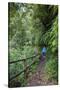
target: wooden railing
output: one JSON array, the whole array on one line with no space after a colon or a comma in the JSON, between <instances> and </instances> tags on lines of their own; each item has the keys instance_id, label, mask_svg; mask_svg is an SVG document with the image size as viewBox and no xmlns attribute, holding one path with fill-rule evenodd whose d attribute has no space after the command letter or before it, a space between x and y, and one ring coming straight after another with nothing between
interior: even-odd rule
<instances>
[{"instance_id":1,"label":"wooden railing","mask_svg":"<svg viewBox=\"0 0 60 90\"><path fill-rule=\"evenodd\" d=\"M10 78L10 70L9 70L9 77L8 78L9 78L9 83L11 81L20 75L24 72L24 78L27 79L30 66L31 67L37 60L33 60L34 58L38 57L39 58L40 54L34 55L34 56L25 59L17 60L17 61L11 61L11 62L8 62L9 65L9 69L10 69L10 64L14 64L21 61L24 62L24 69L14 76ZM26 65L26 61L27 59L29 60L32 59L33 62L30 65ZM38 59L38 60L40 60Z\"/></svg>"}]
</instances>

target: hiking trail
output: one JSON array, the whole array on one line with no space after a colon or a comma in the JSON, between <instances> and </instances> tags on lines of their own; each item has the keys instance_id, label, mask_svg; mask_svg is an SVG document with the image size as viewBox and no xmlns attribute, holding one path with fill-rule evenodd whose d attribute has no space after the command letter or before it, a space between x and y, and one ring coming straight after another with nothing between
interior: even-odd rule
<instances>
[{"instance_id":1,"label":"hiking trail","mask_svg":"<svg viewBox=\"0 0 60 90\"><path fill-rule=\"evenodd\" d=\"M42 61L38 66L36 72L29 77L28 81L27 86L33 86L46 85L53 85L57 83L55 81L51 81L47 79L45 71L45 65L46 61Z\"/></svg>"}]
</instances>

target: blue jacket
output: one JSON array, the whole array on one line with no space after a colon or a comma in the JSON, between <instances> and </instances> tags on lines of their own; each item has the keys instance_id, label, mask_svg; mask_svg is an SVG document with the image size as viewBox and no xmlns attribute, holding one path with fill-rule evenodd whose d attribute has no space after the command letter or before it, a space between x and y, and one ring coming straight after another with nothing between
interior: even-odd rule
<instances>
[{"instance_id":1,"label":"blue jacket","mask_svg":"<svg viewBox=\"0 0 60 90\"><path fill-rule=\"evenodd\" d=\"M44 47L43 46L42 53L46 53L46 48Z\"/></svg>"}]
</instances>

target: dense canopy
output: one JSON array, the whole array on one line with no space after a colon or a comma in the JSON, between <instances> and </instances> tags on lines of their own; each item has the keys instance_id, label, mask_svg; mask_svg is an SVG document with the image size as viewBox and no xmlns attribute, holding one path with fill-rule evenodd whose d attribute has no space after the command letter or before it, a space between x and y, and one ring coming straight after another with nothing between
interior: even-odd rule
<instances>
[{"instance_id":1,"label":"dense canopy","mask_svg":"<svg viewBox=\"0 0 60 90\"><path fill-rule=\"evenodd\" d=\"M18 3L9 3L8 6L9 13L8 14L8 27L9 31L8 29L9 39L9 59L10 63L12 61L20 60L21 59L30 57L36 54L35 49L37 48L38 53L41 54L42 47L45 45L47 49L46 58L46 63L45 67L46 73L46 77L48 77L48 79L55 79L57 82L58 78L58 6L54 5L46 5L34 4ZM24 67L23 62L19 63L20 62L10 65L9 69L10 77L14 76L16 74L22 70L23 70ZM22 77L24 76L22 72L22 76L21 74L20 76L16 78L16 81L20 81L21 85L21 86L25 86L26 84L26 80ZM35 63L32 67L32 74L36 69L37 63L36 65ZM32 62L32 58L31 60L27 60L26 63L29 64ZM36 57L36 61L38 61L37 59Z\"/></svg>"}]
</instances>

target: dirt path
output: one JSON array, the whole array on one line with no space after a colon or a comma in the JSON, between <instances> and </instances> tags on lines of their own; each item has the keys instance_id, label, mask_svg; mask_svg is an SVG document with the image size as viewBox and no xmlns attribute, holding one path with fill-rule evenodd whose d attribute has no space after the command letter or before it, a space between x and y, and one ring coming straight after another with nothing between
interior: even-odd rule
<instances>
[{"instance_id":1,"label":"dirt path","mask_svg":"<svg viewBox=\"0 0 60 90\"><path fill-rule=\"evenodd\" d=\"M39 64L37 69L35 73L30 77L29 78L27 86L34 86L47 85L54 85L55 82L53 81L48 81L47 77L46 76L44 68L45 70L45 61L44 61Z\"/></svg>"}]
</instances>

